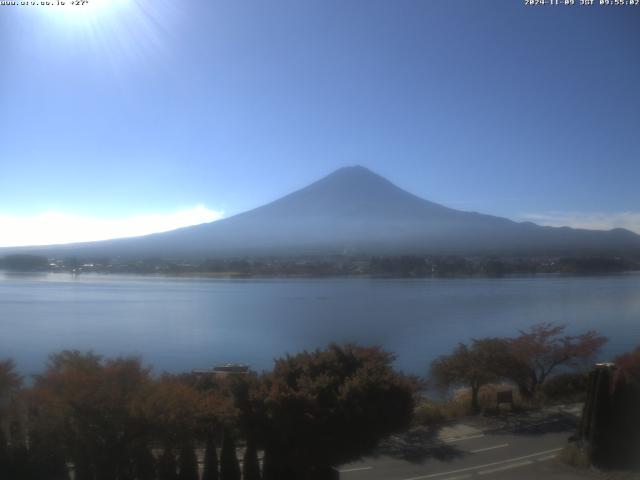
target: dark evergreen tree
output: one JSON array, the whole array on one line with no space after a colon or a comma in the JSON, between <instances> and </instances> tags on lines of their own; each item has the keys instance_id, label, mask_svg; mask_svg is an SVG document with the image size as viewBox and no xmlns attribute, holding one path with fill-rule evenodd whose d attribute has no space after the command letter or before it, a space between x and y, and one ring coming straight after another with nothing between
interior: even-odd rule
<instances>
[{"instance_id":1,"label":"dark evergreen tree","mask_svg":"<svg viewBox=\"0 0 640 480\"><path fill-rule=\"evenodd\" d=\"M202 480L219 480L218 461L218 456L217 456L215 440L212 435L207 438L204 462L204 467Z\"/></svg>"},{"instance_id":2,"label":"dark evergreen tree","mask_svg":"<svg viewBox=\"0 0 640 480\"><path fill-rule=\"evenodd\" d=\"M165 448L165 449L161 456L159 457L158 462L157 470L158 474L158 480L177 480L177 468L176 459L174 453L171 448Z\"/></svg>"},{"instance_id":3,"label":"dark evergreen tree","mask_svg":"<svg viewBox=\"0 0 640 480\"><path fill-rule=\"evenodd\" d=\"M149 448L145 445L140 445L134 451L132 457L132 470L134 474L134 478L137 480L156 480L156 464L155 459Z\"/></svg>"},{"instance_id":4,"label":"dark evergreen tree","mask_svg":"<svg viewBox=\"0 0 640 480\"><path fill-rule=\"evenodd\" d=\"M117 453L107 447L107 448L98 452L98 457L95 466L95 480L118 480L120 472L125 473L126 471L126 460L123 461L122 457L119 452Z\"/></svg>"},{"instance_id":5,"label":"dark evergreen tree","mask_svg":"<svg viewBox=\"0 0 640 480\"><path fill-rule=\"evenodd\" d=\"M31 432L30 437L30 442L29 459L31 475L36 480L44 479L51 480L69 480L69 474L64 453L54 439L42 436L36 432Z\"/></svg>"},{"instance_id":6,"label":"dark evergreen tree","mask_svg":"<svg viewBox=\"0 0 640 480\"><path fill-rule=\"evenodd\" d=\"M265 449L263 458L262 475L262 480L278 480L278 478L273 461L272 460L272 456L269 450Z\"/></svg>"},{"instance_id":7,"label":"dark evergreen tree","mask_svg":"<svg viewBox=\"0 0 640 480\"><path fill-rule=\"evenodd\" d=\"M0 473L6 472L9 467L9 451L8 446L5 439L3 430L0 426Z\"/></svg>"},{"instance_id":8,"label":"dark evergreen tree","mask_svg":"<svg viewBox=\"0 0 640 480\"><path fill-rule=\"evenodd\" d=\"M82 455L77 455L74 464L74 480L94 480L93 468L86 456Z\"/></svg>"},{"instance_id":9,"label":"dark evergreen tree","mask_svg":"<svg viewBox=\"0 0 640 480\"><path fill-rule=\"evenodd\" d=\"M608 364L597 365L590 374L587 401L584 408L579 433L580 445L593 465L600 468L640 471L639 444L640 446L640 396L640 346L635 351L624 354L617 358L614 365Z\"/></svg>"},{"instance_id":10,"label":"dark evergreen tree","mask_svg":"<svg viewBox=\"0 0 640 480\"><path fill-rule=\"evenodd\" d=\"M247 440L247 444L244 456L243 463L243 480L261 480L259 462L257 454L257 449L255 443L251 440Z\"/></svg>"},{"instance_id":11,"label":"dark evergreen tree","mask_svg":"<svg viewBox=\"0 0 640 480\"><path fill-rule=\"evenodd\" d=\"M48 458L44 461L47 468L48 476L49 480L70 480L69 472L65 456L59 451L52 451ZM38 478L41 479L45 477L39 475Z\"/></svg>"},{"instance_id":12,"label":"dark evergreen tree","mask_svg":"<svg viewBox=\"0 0 640 480\"><path fill-rule=\"evenodd\" d=\"M238 459L237 459L235 443L229 430L227 428L224 433L221 453L220 470L220 476L221 480L240 480L241 474Z\"/></svg>"},{"instance_id":13,"label":"dark evergreen tree","mask_svg":"<svg viewBox=\"0 0 640 480\"><path fill-rule=\"evenodd\" d=\"M307 479L331 467L349 462L368 454L380 440L409 426L413 413L417 381L393 370L393 355L377 347L369 348L348 344L343 346L332 344L327 349L290 356L277 360L273 372L262 376L237 405L246 421L239 426L247 433L247 438L252 438L267 449L268 462L277 480L294 479ZM273 474L264 467L263 476L271 480Z\"/></svg>"},{"instance_id":14,"label":"dark evergreen tree","mask_svg":"<svg viewBox=\"0 0 640 480\"><path fill-rule=\"evenodd\" d=\"M8 471L6 477L9 479L32 480L29 458L29 453L26 447L22 445L18 445L9 447L9 455L10 459L8 463Z\"/></svg>"},{"instance_id":15,"label":"dark evergreen tree","mask_svg":"<svg viewBox=\"0 0 640 480\"><path fill-rule=\"evenodd\" d=\"M180 449L179 458L179 469L178 480L198 480L198 470L197 459L193 445L187 442L182 445Z\"/></svg>"}]
</instances>

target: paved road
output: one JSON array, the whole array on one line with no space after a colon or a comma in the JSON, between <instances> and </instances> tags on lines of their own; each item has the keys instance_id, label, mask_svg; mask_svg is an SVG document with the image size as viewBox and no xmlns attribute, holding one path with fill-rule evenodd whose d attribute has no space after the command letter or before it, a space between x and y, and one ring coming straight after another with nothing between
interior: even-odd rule
<instances>
[{"instance_id":1,"label":"paved road","mask_svg":"<svg viewBox=\"0 0 640 480\"><path fill-rule=\"evenodd\" d=\"M548 422L525 425L488 433L468 425L458 424L436 432L419 431L391 442L383 447L377 455L359 462L340 466L341 480L456 480L479 479L527 479L576 480L584 478L583 473L578 473L558 462L557 457L560 451L567 443L568 437L575 432L575 418L551 418Z\"/></svg>"}]
</instances>

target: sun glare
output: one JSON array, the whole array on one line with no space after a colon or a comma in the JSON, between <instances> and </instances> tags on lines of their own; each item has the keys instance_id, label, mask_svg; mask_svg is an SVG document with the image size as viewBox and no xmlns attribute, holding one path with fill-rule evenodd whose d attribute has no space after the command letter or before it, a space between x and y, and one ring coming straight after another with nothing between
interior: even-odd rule
<instances>
[{"instance_id":1,"label":"sun glare","mask_svg":"<svg viewBox=\"0 0 640 480\"><path fill-rule=\"evenodd\" d=\"M133 65L149 64L164 53L166 36L177 17L175 13L176 8L170 0L33 0L35 6L23 9L40 17L39 30L46 37L53 37L53 41L81 45L84 50L90 49L115 71L125 71L126 66Z\"/></svg>"},{"instance_id":2,"label":"sun glare","mask_svg":"<svg viewBox=\"0 0 640 480\"><path fill-rule=\"evenodd\" d=\"M69 22L83 23L103 20L107 17L115 14L122 13L133 3L132 0L49 0L41 8L46 14L58 20Z\"/></svg>"},{"instance_id":3,"label":"sun glare","mask_svg":"<svg viewBox=\"0 0 640 480\"><path fill-rule=\"evenodd\" d=\"M167 231L188 226L215 221L223 217L223 211L209 209L201 204L191 208L168 212L152 213L110 218L81 215L56 211L46 211L35 215L19 216L0 213L0 231L4 233L0 239L0 247L9 247L35 245L47 245L91 241L138 236Z\"/></svg>"}]
</instances>

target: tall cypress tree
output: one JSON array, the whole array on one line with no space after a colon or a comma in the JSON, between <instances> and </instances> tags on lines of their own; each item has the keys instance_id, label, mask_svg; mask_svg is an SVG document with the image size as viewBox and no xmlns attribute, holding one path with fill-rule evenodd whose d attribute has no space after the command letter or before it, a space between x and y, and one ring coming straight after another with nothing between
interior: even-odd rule
<instances>
[{"instance_id":1,"label":"tall cypress tree","mask_svg":"<svg viewBox=\"0 0 640 480\"><path fill-rule=\"evenodd\" d=\"M243 465L243 480L259 480L261 479L259 463L256 446L254 442L248 439L246 449L244 454Z\"/></svg>"},{"instance_id":2,"label":"tall cypress tree","mask_svg":"<svg viewBox=\"0 0 640 480\"><path fill-rule=\"evenodd\" d=\"M34 479L61 480L69 480L69 474L64 453L54 439L42 436L36 431L32 431L29 436L30 440L30 448L29 453L31 474Z\"/></svg>"},{"instance_id":3,"label":"tall cypress tree","mask_svg":"<svg viewBox=\"0 0 640 480\"><path fill-rule=\"evenodd\" d=\"M0 425L0 477L4 479L9 467L9 451L8 446L5 439L4 432Z\"/></svg>"},{"instance_id":4,"label":"tall cypress tree","mask_svg":"<svg viewBox=\"0 0 640 480\"><path fill-rule=\"evenodd\" d=\"M176 459L173 450L170 448L165 448L164 451L158 460L157 473L158 471L158 480L177 480L177 468Z\"/></svg>"},{"instance_id":5,"label":"tall cypress tree","mask_svg":"<svg viewBox=\"0 0 640 480\"><path fill-rule=\"evenodd\" d=\"M9 447L10 458L7 478L12 479L22 479L31 480L31 467L30 463L29 452L23 444Z\"/></svg>"},{"instance_id":6,"label":"tall cypress tree","mask_svg":"<svg viewBox=\"0 0 640 480\"><path fill-rule=\"evenodd\" d=\"M241 474L236 452L235 443L230 433L229 429L225 429L223 440L221 455L221 461L220 476L221 480L241 480Z\"/></svg>"},{"instance_id":7,"label":"tall cypress tree","mask_svg":"<svg viewBox=\"0 0 640 480\"><path fill-rule=\"evenodd\" d=\"M76 457L76 459L74 462L74 480L94 480L94 476L93 469L91 464L86 457L81 454Z\"/></svg>"},{"instance_id":8,"label":"tall cypress tree","mask_svg":"<svg viewBox=\"0 0 640 480\"><path fill-rule=\"evenodd\" d=\"M54 480L69 480L69 471L67 465L66 459L62 452L58 450L53 450L50 454L46 460L45 460L47 467L48 474L47 478ZM39 478L45 478L40 476Z\"/></svg>"},{"instance_id":9,"label":"tall cypress tree","mask_svg":"<svg viewBox=\"0 0 640 480\"><path fill-rule=\"evenodd\" d=\"M262 476L263 480L277 480L278 478L276 470L273 462L272 455L269 450L265 448L263 459L263 463Z\"/></svg>"},{"instance_id":10,"label":"tall cypress tree","mask_svg":"<svg viewBox=\"0 0 640 480\"><path fill-rule=\"evenodd\" d=\"M144 445L139 445L134 449L132 456L132 469L136 480L156 480L156 461L148 446Z\"/></svg>"},{"instance_id":11,"label":"tall cypress tree","mask_svg":"<svg viewBox=\"0 0 640 480\"><path fill-rule=\"evenodd\" d=\"M178 480L198 480L198 470L197 459L193 445L186 441L180 448L179 459L179 469Z\"/></svg>"},{"instance_id":12,"label":"tall cypress tree","mask_svg":"<svg viewBox=\"0 0 640 480\"><path fill-rule=\"evenodd\" d=\"M207 439L206 446L204 462L204 467L202 480L219 480L219 475L218 456L217 456L215 440L213 435L209 435Z\"/></svg>"}]
</instances>

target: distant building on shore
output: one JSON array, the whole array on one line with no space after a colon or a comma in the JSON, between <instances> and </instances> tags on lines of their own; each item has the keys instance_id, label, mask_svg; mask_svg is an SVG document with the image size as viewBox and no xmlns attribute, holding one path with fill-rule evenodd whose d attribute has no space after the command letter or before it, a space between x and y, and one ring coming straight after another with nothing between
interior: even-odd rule
<instances>
[{"instance_id":1,"label":"distant building on shore","mask_svg":"<svg viewBox=\"0 0 640 480\"><path fill-rule=\"evenodd\" d=\"M225 377L229 375L240 375L247 374L249 370L249 365L240 363L228 363L224 364L218 364L210 369L195 369L190 372L197 377Z\"/></svg>"}]
</instances>

